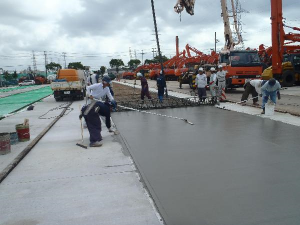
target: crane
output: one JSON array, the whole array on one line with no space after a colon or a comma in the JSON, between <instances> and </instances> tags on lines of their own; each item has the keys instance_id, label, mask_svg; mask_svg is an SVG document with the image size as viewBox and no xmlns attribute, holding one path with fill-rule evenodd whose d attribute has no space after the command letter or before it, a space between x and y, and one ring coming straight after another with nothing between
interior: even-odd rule
<instances>
[{"instance_id":1,"label":"crane","mask_svg":"<svg viewBox=\"0 0 300 225\"><path fill-rule=\"evenodd\" d=\"M300 31L300 28L296 27L292 27L288 26L283 23L282 0L272 0L271 2L272 42L272 47L265 49L261 44L260 49L267 58L271 58L272 66L264 70L262 77L264 79L269 79L273 77L281 82L282 86L292 86L296 82L300 82L300 45L288 45L292 43L300 42L300 33L290 33L286 34L283 27L289 28L295 31Z\"/></svg>"},{"instance_id":2,"label":"crane","mask_svg":"<svg viewBox=\"0 0 300 225\"><path fill-rule=\"evenodd\" d=\"M230 16L227 3L228 0L220 0L221 6L221 16L223 19L225 44L219 55L219 64L223 65L225 70L228 72L226 76L226 84L227 88L231 88L241 86L243 86L247 80L254 79L260 79L262 72L262 64L259 57L257 50L236 50L235 46L239 45L242 41L242 38L239 29L237 18L237 13L235 7L235 0L229 0L231 4L232 14ZM175 12L181 13L188 4L191 3L195 4L195 1L185 0L178 0L175 6ZM237 36L237 40L235 43L232 33L230 20L231 16L233 19L233 23L235 32ZM189 14L188 8L186 8L186 9ZM214 58L211 59L214 60Z\"/></svg>"}]
</instances>

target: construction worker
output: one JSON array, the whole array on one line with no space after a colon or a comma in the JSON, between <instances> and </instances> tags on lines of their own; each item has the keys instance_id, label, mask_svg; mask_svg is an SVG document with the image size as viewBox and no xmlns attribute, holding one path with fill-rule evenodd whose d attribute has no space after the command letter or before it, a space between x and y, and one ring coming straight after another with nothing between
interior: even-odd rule
<instances>
[{"instance_id":1,"label":"construction worker","mask_svg":"<svg viewBox=\"0 0 300 225\"><path fill-rule=\"evenodd\" d=\"M115 111L116 103L116 102L111 94L109 87L109 84L110 80L108 80L105 76L102 80L102 83L97 83L87 87L87 95L90 99L94 99L95 98L98 100L99 100L106 97L107 96L113 106L113 107ZM101 102L100 101L97 101L96 105L100 107L99 112L98 110L99 115L104 116L106 119L106 127L108 128L109 132L113 132L113 130L111 128L110 107L108 105Z\"/></svg>"},{"instance_id":2,"label":"construction worker","mask_svg":"<svg viewBox=\"0 0 300 225\"><path fill-rule=\"evenodd\" d=\"M97 74L95 73L94 72L91 76L91 83L94 84L98 83L98 81L96 77L97 77Z\"/></svg>"},{"instance_id":3,"label":"construction worker","mask_svg":"<svg viewBox=\"0 0 300 225\"><path fill-rule=\"evenodd\" d=\"M259 80L255 79L255 80L248 81L244 86L245 90L243 93L241 100L243 105L245 105L245 103L248 99L249 94L251 93L252 95L253 105L259 105L258 102L258 95L262 94L261 93L261 88L263 81L264 80Z\"/></svg>"},{"instance_id":4,"label":"construction worker","mask_svg":"<svg viewBox=\"0 0 300 225\"><path fill-rule=\"evenodd\" d=\"M157 78L157 82L158 94L159 102L162 103L163 101L164 92L166 87L166 83L164 75L163 76L163 72L161 69L159 76Z\"/></svg>"},{"instance_id":5,"label":"construction worker","mask_svg":"<svg viewBox=\"0 0 300 225\"><path fill-rule=\"evenodd\" d=\"M216 71L214 67L211 67L210 72L211 70L210 81L209 86L213 102L214 101L216 100L216 84L217 78Z\"/></svg>"},{"instance_id":6,"label":"construction worker","mask_svg":"<svg viewBox=\"0 0 300 225\"><path fill-rule=\"evenodd\" d=\"M280 90L281 86L279 82L273 78L272 78L264 84L261 88L263 100L262 98L262 110L263 108L262 114L265 114L265 105L268 101L270 96L271 101L275 104L276 104L276 96L278 96L279 101L281 98L280 94Z\"/></svg>"},{"instance_id":7,"label":"construction worker","mask_svg":"<svg viewBox=\"0 0 300 225\"><path fill-rule=\"evenodd\" d=\"M207 97L206 92L207 78L202 67L201 66L198 70L198 73L195 80L195 85L197 86L198 92L199 101L204 101L206 98Z\"/></svg>"},{"instance_id":8,"label":"construction worker","mask_svg":"<svg viewBox=\"0 0 300 225\"><path fill-rule=\"evenodd\" d=\"M138 72L140 73L137 73L137 77L139 77L141 81L141 99L144 104L144 100L145 94L149 100L152 99L149 93L149 89L147 80L142 73Z\"/></svg>"},{"instance_id":9,"label":"construction worker","mask_svg":"<svg viewBox=\"0 0 300 225\"><path fill-rule=\"evenodd\" d=\"M221 65L218 66L218 71L216 75L218 84L218 88L217 99L218 102L223 101L223 98L227 98L223 95L225 95L226 81L226 75L227 71L223 71L223 66Z\"/></svg>"},{"instance_id":10,"label":"construction worker","mask_svg":"<svg viewBox=\"0 0 300 225\"><path fill-rule=\"evenodd\" d=\"M90 147L98 147L102 146L103 142L102 143L101 128L101 121L99 115L96 110L97 107L95 105L93 109L91 109L87 115L84 115L84 113L87 108L87 106L83 106L81 110L81 115L80 113L79 119L81 119L83 115L90 135Z\"/></svg>"}]
</instances>

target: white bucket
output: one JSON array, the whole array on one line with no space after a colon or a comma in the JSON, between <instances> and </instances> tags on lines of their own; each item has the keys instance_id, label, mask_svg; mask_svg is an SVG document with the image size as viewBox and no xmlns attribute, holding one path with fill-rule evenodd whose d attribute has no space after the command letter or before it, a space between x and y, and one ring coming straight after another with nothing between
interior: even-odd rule
<instances>
[{"instance_id":1,"label":"white bucket","mask_svg":"<svg viewBox=\"0 0 300 225\"><path fill-rule=\"evenodd\" d=\"M265 115L268 116L272 116L274 115L275 105L274 103L269 101L270 102L266 103L265 108Z\"/></svg>"}]
</instances>

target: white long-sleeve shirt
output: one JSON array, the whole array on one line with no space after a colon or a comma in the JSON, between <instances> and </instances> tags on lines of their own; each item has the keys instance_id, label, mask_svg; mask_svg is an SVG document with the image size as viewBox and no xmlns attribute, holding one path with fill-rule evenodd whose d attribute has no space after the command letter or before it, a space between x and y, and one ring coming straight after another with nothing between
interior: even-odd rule
<instances>
[{"instance_id":1,"label":"white long-sleeve shirt","mask_svg":"<svg viewBox=\"0 0 300 225\"><path fill-rule=\"evenodd\" d=\"M226 77L227 71L221 70L223 71L218 71L216 75L217 77L218 82L221 83L225 83L226 81Z\"/></svg>"},{"instance_id":2,"label":"white long-sleeve shirt","mask_svg":"<svg viewBox=\"0 0 300 225\"><path fill-rule=\"evenodd\" d=\"M195 85L197 85L198 88L202 88L206 87L207 83L207 78L205 74L199 74L196 76Z\"/></svg>"},{"instance_id":3,"label":"white long-sleeve shirt","mask_svg":"<svg viewBox=\"0 0 300 225\"><path fill-rule=\"evenodd\" d=\"M100 99L106 96L108 97L110 101L114 101L114 99L110 92L109 87L107 87L103 88L103 84L101 83L97 83L87 87L87 95L89 96L93 96L95 98Z\"/></svg>"},{"instance_id":4,"label":"white long-sleeve shirt","mask_svg":"<svg viewBox=\"0 0 300 225\"><path fill-rule=\"evenodd\" d=\"M264 80L251 80L250 83L255 89L258 94L261 94L261 85L263 81Z\"/></svg>"},{"instance_id":5,"label":"white long-sleeve shirt","mask_svg":"<svg viewBox=\"0 0 300 225\"><path fill-rule=\"evenodd\" d=\"M96 78L96 74L92 74L91 76L92 84L94 84L98 83L97 79Z\"/></svg>"}]
</instances>

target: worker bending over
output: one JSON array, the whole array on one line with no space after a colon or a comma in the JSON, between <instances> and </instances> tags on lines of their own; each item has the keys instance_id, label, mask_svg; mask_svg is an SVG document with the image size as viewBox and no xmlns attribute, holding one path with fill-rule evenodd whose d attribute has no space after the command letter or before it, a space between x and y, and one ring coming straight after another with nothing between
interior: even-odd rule
<instances>
[{"instance_id":1,"label":"worker bending over","mask_svg":"<svg viewBox=\"0 0 300 225\"><path fill-rule=\"evenodd\" d=\"M101 128L101 121L98 112L96 111L100 109L99 108L98 106L94 106L89 112L87 115L84 115L84 112L87 110L88 106L83 106L85 107L82 107L80 116L79 117L80 120L84 117L90 136L90 147L98 147L102 146L103 142L102 143Z\"/></svg>"},{"instance_id":2,"label":"worker bending over","mask_svg":"<svg viewBox=\"0 0 300 225\"><path fill-rule=\"evenodd\" d=\"M243 93L241 100L243 105L244 105L247 100L250 93L252 94L253 105L259 105L258 102L258 95L261 95L261 87L263 82L264 82L263 80L259 80L255 79L255 80L248 81L244 86L245 90Z\"/></svg>"},{"instance_id":3,"label":"worker bending over","mask_svg":"<svg viewBox=\"0 0 300 225\"><path fill-rule=\"evenodd\" d=\"M103 78L102 81L102 83L97 83L87 87L87 96L91 99L97 98L95 99L99 100L106 97L106 95L111 102L114 108L116 107L116 103L112 95L111 94L109 87L109 81L107 78ZM99 101L97 101L96 105L100 108L98 112L100 114L98 115L104 116L106 120L105 121L107 129L108 127L109 132L113 132L113 130L111 128L110 109L109 105L107 104L105 104Z\"/></svg>"},{"instance_id":4,"label":"worker bending over","mask_svg":"<svg viewBox=\"0 0 300 225\"><path fill-rule=\"evenodd\" d=\"M273 78L272 78L264 84L261 88L263 100L262 98L262 110L263 108L262 114L265 114L265 104L268 102L269 96L271 100L275 105L276 103L276 96L278 96L279 101L281 98L280 94L280 90L281 86L280 83Z\"/></svg>"},{"instance_id":5,"label":"worker bending over","mask_svg":"<svg viewBox=\"0 0 300 225\"><path fill-rule=\"evenodd\" d=\"M216 84L217 78L216 71L214 67L211 67L210 72L211 70L210 81L209 86L213 102L214 101L216 101Z\"/></svg>"},{"instance_id":6,"label":"worker bending over","mask_svg":"<svg viewBox=\"0 0 300 225\"><path fill-rule=\"evenodd\" d=\"M198 92L199 101L204 101L206 98L207 97L206 92L207 78L202 67L201 66L198 70L198 73L196 77L195 84L197 86Z\"/></svg>"}]
</instances>

